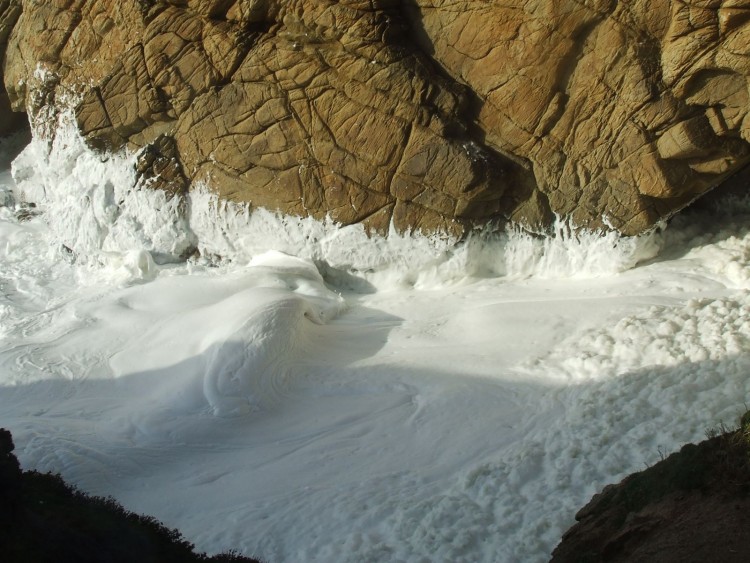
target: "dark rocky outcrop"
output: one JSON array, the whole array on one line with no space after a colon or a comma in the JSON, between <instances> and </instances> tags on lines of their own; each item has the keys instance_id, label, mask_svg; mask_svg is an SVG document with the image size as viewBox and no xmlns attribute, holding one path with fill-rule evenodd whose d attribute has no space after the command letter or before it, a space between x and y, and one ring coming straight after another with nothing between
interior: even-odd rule
<instances>
[{"instance_id":1,"label":"dark rocky outcrop","mask_svg":"<svg viewBox=\"0 0 750 563\"><path fill-rule=\"evenodd\" d=\"M147 563L186 563L190 562L237 563L259 563L255 560L231 554L209 557L193 552L193 545L184 540L176 530L167 529L152 518L129 513L112 500L88 496L71 488L55 475L21 471L19 464L12 452L14 447L10 432L0 428L0 560L7 563L129 563L136 561Z\"/></svg>"},{"instance_id":2,"label":"dark rocky outcrop","mask_svg":"<svg viewBox=\"0 0 750 563\"><path fill-rule=\"evenodd\" d=\"M552 563L639 562L682 563L714 561L725 563L743 563L750 560L750 428L750 413L744 415L740 429L719 434L697 445L690 444L644 471L631 475L618 484L607 487L576 515L577 524L567 532L553 554Z\"/></svg>"},{"instance_id":3,"label":"dark rocky outcrop","mask_svg":"<svg viewBox=\"0 0 750 563\"><path fill-rule=\"evenodd\" d=\"M78 125L91 144L102 149L141 148L167 136L173 139L186 180L207 182L223 197L302 215L330 216L344 224L359 222L374 230L418 228L459 232L467 225L505 217L538 229L549 225L558 213L589 229L608 225L628 234L640 233L722 182L750 161L748 95L750 68L750 0L669 0L621 2L614 0L514 0L503 2L471 0L0 0L0 45L7 41L3 80L13 109L35 114L46 105L62 106L74 96Z\"/></svg>"}]
</instances>

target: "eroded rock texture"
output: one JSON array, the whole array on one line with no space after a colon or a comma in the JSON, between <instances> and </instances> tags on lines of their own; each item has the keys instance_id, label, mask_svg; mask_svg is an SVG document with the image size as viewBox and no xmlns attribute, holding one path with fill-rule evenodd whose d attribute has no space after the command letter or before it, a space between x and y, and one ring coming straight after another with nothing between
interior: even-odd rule
<instances>
[{"instance_id":1,"label":"eroded rock texture","mask_svg":"<svg viewBox=\"0 0 750 563\"><path fill-rule=\"evenodd\" d=\"M555 214L571 217L575 224L592 228L609 225L628 234L639 233L701 195L750 161L748 102L750 67L750 0L502 0L96 0L0 0L0 46L11 27L4 67L5 86L14 109L38 114L43 107L63 103L64 93L75 91L77 124L93 146L105 149L158 145L150 152L160 155L167 146L179 190L189 182L205 181L225 198L303 215L330 216L343 224L361 222L371 229L439 229L457 233L466 226L502 216L539 228L552 223Z\"/></svg>"},{"instance_id":2,"label":"eroded rock texture","mask_svg":"<svg viewBox=\"0 0 750 563\"><path fill-rule=\"evenodd\" d=\"M4 59L7 42L12 29L21 13L21 8L20 3L13 0L0 0L0 83L2 83L3 77L3 67L2 62ZM3 88L0 88L0 138L13 132L19 127L23 120L23 116L12 113L8 96Z\"/></svg>"}]
</instances>

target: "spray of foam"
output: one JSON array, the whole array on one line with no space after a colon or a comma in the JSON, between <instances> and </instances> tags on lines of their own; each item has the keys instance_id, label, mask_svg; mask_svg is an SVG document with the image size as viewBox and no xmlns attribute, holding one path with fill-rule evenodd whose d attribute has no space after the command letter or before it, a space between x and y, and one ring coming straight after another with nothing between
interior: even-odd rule
<instances>
[{"instance_id":1,"label":"spray of foam","mask_svg":"<svg viewBox=\"0 0 750 563\"><path fill-rule=\"evenodd\" d=\"M225 260L243 263L264 252L275 250L314 261L332 277L349 273L387 285L396 284L417 285L432 270L439 267L449 260L457 243L455 239L438 235L427 236L398 233L392 228L387 237L368 234L361 225L340 226L330 219L321 221L311 218L288 216L262 209L250 210L247 206L219 200L206 186L200 186L190 194L190 225L196 236L201 255L213 259L220 257Z\"/></svg>"},{"instance_id":2,"label":"spray of foam","mask_svg":"<svg viewBox=\"0 0 750 563\"><path fill-rule=\"evenodd\" d=\"M595 277L619 273L657 255L661 247L661 235L656 230L638 237L625 237L614 231L596 232L576 230L559 217L552 236L544 237L530 234L519 227L511 226L501 233L491 227L472 232L461 241L445 236L396 232L392 227L386 237L367 234L360 225L340 226L329 220L285 216L261 209L250 211L248 207L222 201L207 187L203 186L191 193L190 223L202 254L207 257L221 257L243 262L262 252L277 250L316 261L335 278L335 271L353 273L379 287L409 286L419 288L430 288L481 277L546 278Z\"/></svg>"},{"instance_id":3,"label":"spray of foam","mask_svg":"<svg viewBox=\"0 0 750 563\"><path fill-rule=\"evenodd\" d=\"M575 229L566 221L558 217L553 227L553 235L546 237L535 236L515 226L510 227L507 245L505 251L506 274L512 277L563 278L588 278L618 273L630 269L639 263L652 258L658 254L662 246L660 230L656 229L636 237L624 237L614 230L602 231L589 231Z\"/></svg>"},{"instance_id":4,"label":"spray of foam","mask_svg":"<svg viewBox=\"0 0 750 563\"><path fill-rule=\"evenodd\" d=\"M77 131L71 112L57 113L54 132L36 126L33 140L12 164L16 200L40 203L54 237L75 254L79 262L123 270L131 279L150 280L159 272L158 264L177 262L197 248L201 257L197 262L212 265L224 263L246 264L255 256L272 249L315 261L334 284L365 280L376 287L437 287L473 278L491 276L560 278L565 277L592 277L620 272L659 252L657 235L632 238L623 237L614 232L594 233L578 232L560 220L552 237L535 237L516 227L500 232L491 229L477 230L461 241L446 236L391 232L386 236L368 235L360 225L341 226L330 220L292 217L219 200L206 186L194 186L187 201L138 185L134 164L136 155L125 152L106 156L91 152Z\"/></svg>"},{"instance_id":5,"label":"spray of foam","mask_svg":"<svg viewBox=\"0 0 750 563\"><path fill-rule=\"evenodd\" d=\"M46 213L46 220L55 236L67 247L73 250L82 258L106 258L108 253L119 254L134 251L147 251L160 262L174 261L193 244L192 234L181 212L178 198L169 198L164 192L137 188L132 155L120 154L103 157L89 150L71 122L69 114L62 114L60 126L51 142L37 135L13 163L12 171L16 186L16 199L36 202L42 205Z\"/></svg>"},{"instance_id":6,"label":"spray of foam","mask_svg":"<svg viewBox=\"0 0 750 563\"><path fill-rule=\"evenodd\" d=\"M711 200L695 209L689 209L674 218L669 229L664 232L665 255L669 258L681 258L694 261L696 270L708 277L713 277L725 285L739 289L750 289L750 195L729 195Z\"/></svg>"}]
</instances>

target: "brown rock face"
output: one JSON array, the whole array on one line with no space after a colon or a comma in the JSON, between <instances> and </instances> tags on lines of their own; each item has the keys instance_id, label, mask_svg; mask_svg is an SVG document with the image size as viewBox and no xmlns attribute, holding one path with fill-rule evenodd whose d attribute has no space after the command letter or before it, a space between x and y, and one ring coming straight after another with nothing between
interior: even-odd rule
<instances>
[{"instance_id":1,"label":"brown rock face","mask_svg":"<svg viewBox=\"0 0 750 563\"><path fill-rule=\"evenodd\" d=\"M1 64L5 56L5 49L7 41L12 29L21 13L21 8L20 1L12 0L0 0L0 83L2 83L3 77L3 65ZM0 138L13 132L23 124L23 116L15 114L11 111L10 102L7 94L3 88L0 88Z\"/></svg>"},{"instance_id":2,"label":"brown rock face","mask_svg":"<svg viewBox=\"0 0 750 563\"><path fill-rule=\"evenodd\" d=\"M12 107L36 114L44 105L63 105L63 94L75 92L78 126L93 146L101 148L144 147L171 137L181 182L205 182L226 198L302 215L324 216L382 231L389 227L460 232L465 226L507 217L538 229L550 224L556 214L570 217L575 224L595 229L607 225L631 235L642 231L709 190L750 161L748 87L750 72L750 0L668 0L620 2L613 0L511 0L503 2L480 0L118 0L0 0L0 46L8 41L3 77Z\"/></svg>"},{"instance_id":3,"label":"brown rock face","mask_svg":"<svg viewBox=\"0 0 750 563\"><path fill-rule=\"evenodd\" d=\"M750 132L747 110L750 40L750 1L696 1L669 0L622 2L599 0L584 3L577 0L490 2L412 1L413 21L423 27L422 43L451 74L467 84L484 100L476 118L490 147L525 160L533 170L541 198L554 212L570 216L576 224L597 227L605 217L613 226L627 233L639 232L716 185L728 173L747 163Z\"/></svg>"}]
</instances>

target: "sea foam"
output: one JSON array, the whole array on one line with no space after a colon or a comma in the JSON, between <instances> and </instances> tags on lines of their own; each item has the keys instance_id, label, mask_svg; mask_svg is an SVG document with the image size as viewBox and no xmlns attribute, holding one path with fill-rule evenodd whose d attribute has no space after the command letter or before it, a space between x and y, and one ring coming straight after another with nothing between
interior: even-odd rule
<instances>
[{"instance_id":1,"label":"sea foam","mask_svg":"<svg viewBox=\"0 0 750 563\"><path fill-rule=\"evenodd\" d=\"M155 270L151 265L179 262L189 255L202 257L196 262L206 265L249 262L254 256L273 249L317 262L331 282L345 284L353 276L377 287L434 288L480 277L537 278L588 278L616 274L658 253L660 237L654 232L638 237L624 237L615 232L588 232L573 228L560 218L549 237L533 235L514 225L500 231L490 228L474 230L461 240L442 234L400 233L391 228L386 236L368 234L361 225L342 226L329 219L300 218L220 200L207 186L194 186L185 200L139 185L134 165L137 154L125 151L107 156L90 151L76 129L70 113L60 113L56 131L36 130L31 144L13 161L14 195L18 202L35 202L45 211L45 218L55 238L81 262L132 272L135 279L152 280Z\"/></svg>"}]
</instances>

